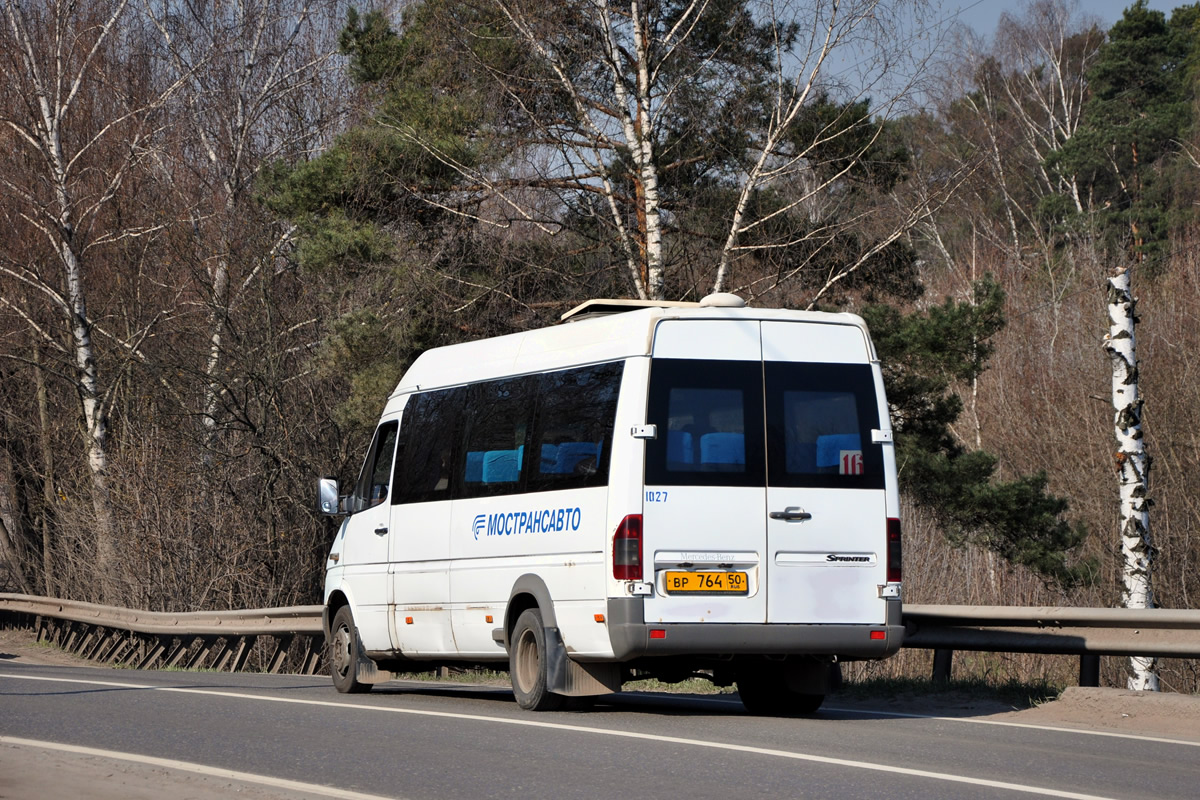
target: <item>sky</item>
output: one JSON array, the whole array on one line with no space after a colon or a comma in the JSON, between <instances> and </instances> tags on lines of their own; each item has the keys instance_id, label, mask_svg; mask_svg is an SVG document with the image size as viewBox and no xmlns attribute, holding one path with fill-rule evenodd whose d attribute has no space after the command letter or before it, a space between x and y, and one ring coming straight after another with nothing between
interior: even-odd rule
<instances>
[{"instance_id":1,"label":"sky","mask_svg":"<svg viewBox=\"0 0 1200 800\"><path fill-rule=\"evenodd\" d=\"M1002 12L1019 13L1027 3L1017 0L952 0L944 5L948 16L958 12L958 19L982 34L989 35L993 32ZM1122 16L1124 9L1132 5L1134 0L1082 0L1079 4L1081 9L1100 18L1105 27L1109 27ZM1151 0L1148 4L1149 8L1162 11L1169 17L1172 10L1177 7L1186 4L1187 0L1177 0L1177 2L1165 2L1161 0Z\"/></svg>"},{"instance_id":2,"label":"sky","mask_svg":"<svg viewBox=\"0 0 1200 800\"><path fill-rule=\"evenodd\" d=\"M864 96L874 98L873 108L885 116L908 113L925 102L925 94L917 84L904 91L909 76L923 69L921 62L931 53L936 62L939 48L953 39L950 35L955 24L960 23L974 29L985 46L991 42L1001 15L1006 11L1020 18L1029 4L1029 0L929 0L923 12L908 18L908 28L898 27L902 43L911 43L907 52L908 62L902 55L885 75L878 72L880 64L868 39L834 50L828 73L841 82L843 92L847 97ZM1123 12L1135 0L1076 0L1078 14L1097 18L1105 30L1122 17ZM1148 7L1163 12L1169 17L1172 10L1193 0L1149 0ZM888 108L879 105L887 98L902 97L907 98Z\"/></svg>"}]
</instances>

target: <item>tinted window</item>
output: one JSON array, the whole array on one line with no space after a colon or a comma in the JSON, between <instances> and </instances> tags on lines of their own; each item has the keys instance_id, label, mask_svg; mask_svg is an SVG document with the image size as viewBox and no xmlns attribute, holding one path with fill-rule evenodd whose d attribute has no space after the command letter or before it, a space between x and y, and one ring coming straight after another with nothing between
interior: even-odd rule
<instances>
[{"instance_id":1,"label":"tinted window","mask_svg":"<svg viewBox=\"0 0 1200 800\"><path fill-rule=\"evenodd\" d=\"M657 426L657 438L647 441L646 462L646 484L760 486L765 482L764 465L762 379L762 362L656 359L652 362L648 406L648 422Z\"/></svg>"},{"instance_id":2,"label":"tinted window","mask_svg":"<svg viewBox=\"0 0 1200 800\"><path fill-rule=\"evenodd\" d=\"M409 400L403 414L403 430L401 454L397 461L396 478L397 490L393 495L393 503L424 502L451 498L453 466L461 430L461 399L464 393L463 389L449 389L413 395Z\"/></svg>"},{"instance_id":3,"label":"tinted window","mask_svg":"<svg viewBox=\"0 0 1200 800\"><path fill-rule=\"evenodd\" d=\"M872 373L868 365L816 364L768 362L765 366L769 463L768 470L770 485L845 488L883 488L882 447L871 442L871 430L880 427Z\"/></svg>"},{"instance_id":4,"label":"tinted window","mask_svg":"<svg viewBox=\"0 0 1200 800\"><path fill-rule=\"evenodd\" d=\"M536 399L536 379L518 378L477 384L467 388L464 411L465 431L462 459L457 462L456 475L461 481L461 497L473 497L517 492L520 486L533 404Z\"/></svg>"},{"instance_id":5,"label":"tinted window","mask_svg":"<svg viewBox=\"0 0 1200 800\"><path fill-rule=\"evenodd\" d=\"M623 368L622 362L556 372L539 376L538 406L532 443L528 489L533 491L588 487L607 484L614 422Z\"/></svg>"},{"instance_id":6,"label":"tinted window","mask_svg":"<svg viewBox=\"0 0 1200 800\"><path fill-rule=\"evenodd\" d=\"M355 494L358 511L381 503L388 496L389 482L397 435L398 424L393 421L381 425L377 430L357 484Z\"/></svg>"},{"instance_id":7,"label":"tinted window","mask_svg":"<svg viewBox=\"0 0 1200 800\"><path fill-rule=\"evenodd\" d=\"M406 404L401 431L401 455L397 458L395 504L606 485L616 408L624 365L620 362L480 383L466 387L415 394Z\"/></svg>"}]
</instances>

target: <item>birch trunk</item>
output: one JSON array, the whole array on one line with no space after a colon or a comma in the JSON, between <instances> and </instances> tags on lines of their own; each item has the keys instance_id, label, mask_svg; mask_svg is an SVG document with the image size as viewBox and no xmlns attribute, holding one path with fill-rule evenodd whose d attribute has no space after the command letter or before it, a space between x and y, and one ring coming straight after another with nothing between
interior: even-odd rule
<instances>
[{"instance_id":1,"label":"birch trunk","mask_svg":"<svg viewBox=\"0 0 1200 800\"><path fill-rule=\"evenodd\" d=\"M1108 307L1110 330L1105 342L1105 349L1112 361L1112 393L1115 433L1118 449L1115 455L1120 487L1120 529L1122 545L1123 606L1127 608L1150 608L1154 606L1151 582L1151 570L1154 553L1150 533L1147 495L1149 464L1141 424L1142 401L1139 396L1135 330L1135 301L1131 292L1131 270L1125 267L1108 279ZM1157 691L1159 687L1156 671L1157 658L1134 656L1130 663L1132 673L1127 686L1133 690Z\"/></svg>"},{"instance_id":2,"label":"birch trunk","mask_svg":"<svg viewBox=\"0 0 1200 800\"><path fill-rule=\"evenodd\" d=\"M95 518L95 570L98 578L101 601L111 605L118 604L120 583L117 576L116 529L108 482L108 435L106 415L99 386L99 377L86 307L86 296L81 263L70 242L71 228L68 220L63 226L64 236L60 253L67 281L68 299L72 312L72 347L75 357L76 383L84 418L84 433L87 462L91 478L93 507Z\"/></svg>"},{"instance_id":3,"label":"birch trunk","mask_svg":"<svg viewBox=\"0 0 1200 800\"><path fill-rule=\"evenodd\" d=\"M22 214L50 241L61 268L61 285L65 292L43 281L34 285L61 311L69 328L75 385L82 414L84 449L91 480L94 515L94 563L100 602L119 603L116 549L116 528L109 489L107 416L88 314L83 258L85 235L98 210L114 197L133 155L129 155L106 179L107 186L98 198L76 185L85 153L106 135L117 131L118 120L132 117L128 113L105 124L81 146L68 152L64 145L70 126L77 123L71 116L74 103L99 75L103 46L125 12L128 0L114 0L85 39L74 27L87 25L75 4L57 2L47 11L55 26L48 50L32 31L23 6L10 0L4 3L7 44L16 48L28 78L25 116L4 119L18 135L16 141L37 154L45 171L43 180L51 195L43 206L31 191L25 195L33 213ZM81 195L89 199L91 216L76 214ZM137 152L139 141L127 143L129 153Z\"/></svg>"},{"instance_id":4,"label":"birch trunk","mask_svg":"<svg viewBox=\"0 0 1200 800\"><path fill-rule=\"evenodd\" d=\"M651 90L650 73L651 66L650 39L644 4L636 0L632 4L635 49L637 58L636 105L634 132L643 206L640 210L645 221L644 240L646 271L645 290L650 300L665 300L665 285L663 271L662 238L657 166L655 162L653 127L650 123ZM620 80L615 85L620 95Z\"/></svg>"}]
</instances>

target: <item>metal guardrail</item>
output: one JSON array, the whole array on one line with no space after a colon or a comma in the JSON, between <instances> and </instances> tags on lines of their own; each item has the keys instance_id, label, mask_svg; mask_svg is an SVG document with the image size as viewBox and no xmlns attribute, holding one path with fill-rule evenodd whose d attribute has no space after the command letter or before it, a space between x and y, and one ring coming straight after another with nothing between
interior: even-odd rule
<instances>
[{"instance_id":1,"label":"metal guardrail","mask_svg":"<svg viewBox=\"0 0 1200 800\"><path fill-rule=\"evenodd\" d=\"M909 629L903 646L918 648L1080 655L1148 656L1200 658L1200 610L1150 609L1112 609L1061 607L954 606L908 604L904 606L904 620Z\"/></svg>"},{"instance_id":2,"label":"metal guardrail","mask_svg":"<svg viewBox=\"0 0 1200 800\"><path fill-rule=\"evenodd\" d=\"M0 594L0 624L36 629L38 641L50 641L71 652L105 663L125 663L141 668L180 666L234 671L245 670L258 637L272 640L254 666L269 672L290 671L313 675L321 665L322 639L321 606L187 613L149 612L19 594ZM931 605L905 604L904 619L907 629L904 647L935 650L934 680L949 678L953 650L1077 655L1081 657L1081 685L1097 685L1099 655L1200 658L1200 610Z\"/></svg>"},{"instance_id":3,"label":"metal guardrail","mask_svg":"<svg viewBox=\"0 0 1200 800\"><path fill-rule=\"evenodd\" d=\"M1200 658L1200 610L1049 607L962 606L905 604L904 619L907 628L904 647L934 649L933 680L938 683L950 680L954 650L1076 655L1080 656L1079 685L1099 686L1099 656L1104 655Z\"/></svg>"},{"instance_id":4,"label":"metal guardrail","mask_svg":"<svg viewBox=\"0 0 1200 800\"><path fill-rule=\"evenodd\" d=\"M37 641L47 641L77 655L104 663L122 663L141 669L177 667L188 669L210 668L220 671L243 671L249 666L262 671L314 674L322 664L323 636L320 605L264 609L175 613L142 611L39 596L0 593L0 625L36 629ZM257 648L258 639L266 640L264 648Z\"/></svg>"}]
</instances>

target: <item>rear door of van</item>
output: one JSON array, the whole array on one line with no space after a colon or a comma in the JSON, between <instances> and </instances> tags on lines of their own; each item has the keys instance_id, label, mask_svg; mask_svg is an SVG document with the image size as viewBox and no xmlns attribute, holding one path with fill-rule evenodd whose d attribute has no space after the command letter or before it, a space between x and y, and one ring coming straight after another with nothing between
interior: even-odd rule
<instances>
[{"instance_id":1,"label":"rear door of van","mask_svg":"<svg viewBox=\"0 0 1200 800\"><path fill-rule=\"evenodd\" d=\"M886 583L887 514L883 454L876 430L881 429L877 386L863 331L850 325L765 321L761 323L763 349L768 473L767 497L767 621L777 623L883 624L887 607L878 588Z\"/></svg>"},{"instance_id":2,"label":"rear door of van","mask_svg":"<svg viewBox=\"0 0 1200 800\"><path fill-rule=\"evenodd\" d=\"M756 320L683 320L660 321L656 329L650 372L647 421L657 427L656 438L647 442L643 510L643 564L654 569L654 595L646 599L644 610L646 622L764 623L767 616L765 556L767 543L760 323Z\"/></svg>"},{"instance_id":3,"label":"rear door of van","mask_svg":"<svg viewBox=\"0 0 1200 800\"><path fill-rule=\"evenodd\" d=\"M644 560L654 568L654 594L645 604L646 621L676 622L881 624L887 609L877 587L885 583L886 513L882 449L871 432L880 427L876 382L864 333L857 326L783 321L684 319L661 321L655 334L646 420L657 427L657 438L647 443L643 513Z\"/></svg>"}]
</instances>

